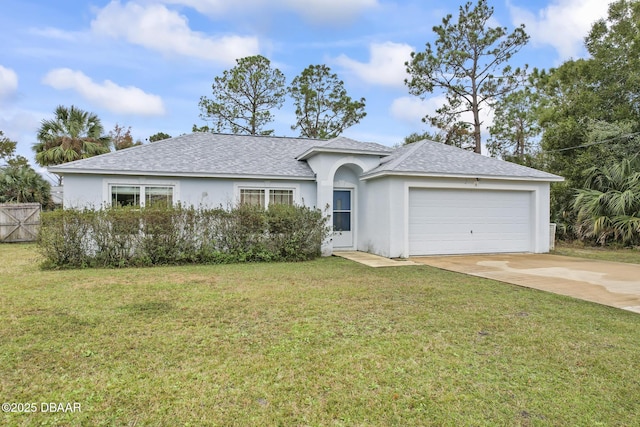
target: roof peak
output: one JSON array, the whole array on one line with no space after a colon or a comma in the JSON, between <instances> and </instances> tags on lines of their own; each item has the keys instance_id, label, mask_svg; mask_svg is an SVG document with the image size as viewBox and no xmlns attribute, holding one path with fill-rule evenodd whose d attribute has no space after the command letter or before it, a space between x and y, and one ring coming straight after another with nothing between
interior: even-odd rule
<instances>
[{"instance_id":1,"label":"roof peak","mask_svg":"<svg viewBox=\"0 0 640 427\"><path fill-rule=\"evenodd\" d=\"M229 137L254 138L268 138L277 139L300 140L326 142L331 141L332 140L313 138L298 136L299 137L293 136L269 135L236 134L231 133L215 132L205 132L199 131L197 132L193 132L189 134L184 134L174 138L192 135L202 134L203 135L213 135Z\"/></svg>"},{"instance_id":2,"label":"roof peak","mask_svg":"<svg viewBox=\"0 0 640 427\"><path fill-rule=\"evenodd\" d=\"M557 181L562 179L561 177L525 166L495 158L485 156L453 146L448 146L443 143L424 139L401 147L378 167L366 173L367 177L378 176L388 174L416 174L426 176L462 176L487 177Z\"/></svg>"},{"instance_id":3,"label":"roof peak","mask_svg":"<svg viewBox=\"0 0 640 427\"><path fill-rule=\"evenodd\" d=\"M407 158L422 145L425 140L421 140L408 144L406 144L398 148L398 150L403 150L402 154L401 154L395 158L389 160L387 167L392 169L396 167L397 165L401 163Z\"/></svg>"}]
</instances>

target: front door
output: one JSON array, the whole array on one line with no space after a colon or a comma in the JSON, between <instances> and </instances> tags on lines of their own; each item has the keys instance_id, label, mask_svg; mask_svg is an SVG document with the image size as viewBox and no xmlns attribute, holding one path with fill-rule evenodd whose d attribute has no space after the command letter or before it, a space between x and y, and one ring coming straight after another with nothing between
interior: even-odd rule
<instances>
[{"instance_id":1,"label":"front door","mask_svg":"<svg viewBox=\"0 0 640 427\"><path fill-rule=\"evenodd\" d=\"M353 248L353 191L350 189L335 189L333 193L333 228L334 232L333 243L334 248Z\"/></svg>"}]
</instances>

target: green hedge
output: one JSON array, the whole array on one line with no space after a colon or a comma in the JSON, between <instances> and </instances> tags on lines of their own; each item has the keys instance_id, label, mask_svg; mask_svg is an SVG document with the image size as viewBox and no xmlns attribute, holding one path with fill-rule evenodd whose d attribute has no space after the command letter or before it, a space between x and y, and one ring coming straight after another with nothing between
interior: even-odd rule
<instances>
[{"instance_id":1,"label":"green hedge","mask_svg":"<svg viewBox=\"0 0 640 427\"><path fill-rule=\"evenodd\" d=\"M157 207L140 209L116 208L97 210L80 210L68 209L42 213L38 242L40 253L45 257L44 268L120 267L197 263L222 263L272 261L300 261L312 259L320 255L321 242L328 234L327 218L318 210L297 206L273 205L267 210L247 205L241 205L232 209L201 209L182 207Z\"/></svg>"}]
</instances>

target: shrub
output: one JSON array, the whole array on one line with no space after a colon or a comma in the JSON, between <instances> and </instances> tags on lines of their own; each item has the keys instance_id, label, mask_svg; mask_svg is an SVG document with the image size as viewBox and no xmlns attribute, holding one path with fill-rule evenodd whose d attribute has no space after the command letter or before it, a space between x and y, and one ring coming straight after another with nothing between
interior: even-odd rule
<instances>
[{"instance_id":1,"label":"shrub","mask_svg":"<svg viewBox=\"0 0 640 427\"><path fill-rule=\"evenodd\" d=\"M37 240L41 253L45 258L45 267L63 267L79 268L88 266L95 252L90 238L91 224L95 219L94 211L86 210L82 211L76 210L55 210L57 211L42 212L40 226Z\"/></svg>"},{"instance_id":2,"label":"shrub","mask_svg":"<svg viewBox=\"0 0 640 427\"><path fill-rule=\"evenodd\" d=\"M226 215L221 215L220 218L218 235L220 244L217 249L239 257L240 261L260 261L261 259L255 255L264 251L266 228L265 210L261 207L257 207L246 204L240 204Z\"/></svg>"},{"instance_id":3,"label":"shrub","mask_svg":"<svg viewBox=\"0 0 640 427\"><path fill-rule=\"evenodd\" d=\"M136 246L139 233L139 211L129 208L120 208L97 211L93 211L92 235L95 245L95 255L92 261L92 265L105 267L112 266L126 266Z\"/></svg>"},{"instance_id":4,"label":"shrub","mask_svg":"<svg viewBox=\"0 0 640 427\"><path fill-rule=\"evenodd\" d=\"M38 242L41 254L45 257L44 267L59 268L149 266L168 264L253 262L264 261L299 261L311 259L320 255L320 245L329 232L326 219L320 211L298 206L273 205L268 210L248 205L240 205L231 209L196 209L192 207L165 207L157 206L143 209L123 208L113 208L98 210L77 210L69 209L43 213Z\"/></svg>"},{"instance_id":5,"label":"shrub","mask_svg":"<svg viewBox=\"0 0 640 427\"><path fill-rule=\"evenodd\" d=\"M289 260L303 260L319 256L322 241L326 236L328 232L326 225L326 220L318 210L312 210L308 208L283 205L274 205L269 208L266 216L269 233L271 237L271 242L274 246L273 250L278 252L279 257Z\"/></svg>"},{"instance_id":6,"label":"shrub","mask_svg":"<svg viewBox=\"0 0 640 427\"><path fill-rule=\"evenodd\" d=\"M587 170L588 178L584 189L578 190L573 205L577 218L576 228L578 236L581 240L595 240L598 244L617 243L626 246L634 246L640 244L640 157L638 155L603 167L594 167Z\"/></svg>"},{"instance_id":7,"label":"shrub","mask_svg":"<svg viewBox=\"0 0 640 427\"><path fill-rule=\"evenodd\" d=\"M139 237L136 247L137 251L137 258L142 265L154 265L178 263L180 256L180 252L187 250L188 246L181 243L182 236L180 232L181 210L152 207L141 211Z\"/></svg>"}]
</instances>

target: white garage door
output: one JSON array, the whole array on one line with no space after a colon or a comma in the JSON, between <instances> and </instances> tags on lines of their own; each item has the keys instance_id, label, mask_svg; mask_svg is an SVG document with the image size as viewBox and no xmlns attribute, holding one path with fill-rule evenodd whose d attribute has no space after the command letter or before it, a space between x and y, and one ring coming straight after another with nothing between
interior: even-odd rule
<instances>
[{"instance_id":1,"label":"white garage door","mask_svg":"<svg viewBox=\"0 0 640 427\"><path fill-rule=\"evenodd\" d=\"M532 250L532 201L531 192L519 191L459 190L441 189L409 189L409 255L458 254L512 252L527 252Z\"/></svg>"}]
</instances>

